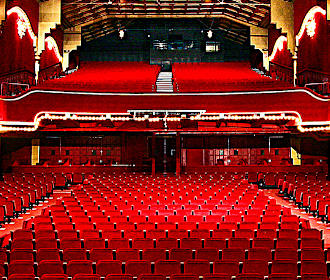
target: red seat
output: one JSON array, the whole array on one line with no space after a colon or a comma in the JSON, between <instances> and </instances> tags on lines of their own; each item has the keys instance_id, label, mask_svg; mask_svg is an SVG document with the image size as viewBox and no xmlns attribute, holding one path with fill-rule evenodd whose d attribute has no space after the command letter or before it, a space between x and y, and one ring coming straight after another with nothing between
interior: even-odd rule
<instances>
[{"instance_id":1,"label":"red seat","mask_svg":"<svg viewBox=\"0 0 330 280\"><path fill-rule=\"evenodd\" d=\"M275 254L274 259L277 260L291 260L298 261L298 251L294 249L288 248L279 248L275 250Z\"/></svg>"},{"instance_id":2,"label":"red seat","mask_svg":"<svg viewBox=\"0 0 330 280\"><path fill-rule=\"evenodd\" d=\"M33 262L29 261L24 261L14 261L9 264L8 272L8 276L12 275L13 274L34 274L34 266Z\"/></svg>"},{"instance_id":3,"label":"red seat","mask_svg":"<svg viewBox=\"0 0 330 280\"><path fill-rule=\"evenodd\" d=\"M240 248L224 248L222 251L222 260L225 261L236 261L240 262L244 261L245 257L245 250Z\"/></svg>"},{"instance_id":4,"label":"red seat","mask_svg":"<svg viewBox=\"0 0 330 280\"><path fill-rule=\"evenodd\" d=\"M82 248L81 240L79 239L63 238L60 242L60 248L63 250L69 248L74 248L78 249Z\"/></svg>"},{"instance_id":5,"label":"red seat","mask_svg":"<svg viewBox=\"0 0 330 280\"><path fill-rule=\"evenodd\" d=\"M84 247L87 251L88 250L95 248L105 248L105 240L101 238L87 238L84 243Z\"/></svg>"},{"instance_id":6,"label":"red seat","mask_svg":"<svg viewBox=\"0 0 330 280\"><path fill-rule=\"evenodd\" d=\"M327 275L328 274L316 273L305 273L307 274L302 274L301 279L304 280L327 280L329 279Z\"/></svg>"},{"instance_id":7,"label":"red seat","mask_svg":"<svg viewBox=\"0 0 330 280\"><path fill-rule=\"evenodd\" d=\"M44 280L67 280L68 278L69 277L65 274L45 274L39 279Z\"/></svg>"},{"instance_id":8,"label":"red seat","mask_svg":"<svg viewBox=\"0 0 330 280\"><path fill-rule=\"evenodd\" d=\"M184 273L193 274L198 276L202 276L210 273L210 265L209 261L200 259L196 259L192 260L192 259L184 262Z\"/></svg>"},{"instance_id":9,"label":"red seat","mask_svg":"<svg viewBox=\"0 0 330 280\"><path fill-rule=\"evenodd\" d=\"M38 276L41 276L45 274L64 274L63 265L62 261L58 260L42 260L38 265Z\"/></svg>"},{"instance_id":10,"label":"red seat","mask_svg":"<svg viewBox=\"0 0 330 280\"><path fill-rule=\"evenodd\" d=\"M33 246L32 239L15 239L17 240L13 240L13 242L11 244L11 250L18 249L29 249L33 250Z\"/></svg>"},{"instance_id":11,"label":"red seat","mask_svg":"<svg viewBox=\"0 0 330 280\"><path fill-rule=\"evenodd\" d=\"M165 230L161 229L151 229L146 231L146 237L149 238L153 239L164 238L166 237L166 233Z\"/></svg>"},{"instance_id":12,"label":"red seat","mask_svg":"<svg viewBox=\"0 0 330 280\"><path fill-rule=\"evenodd\" d=\"M297 262L293 260L273 260L271 269L271 273L288 273L293 275L296 277L298 274Z\"/></svg>"},{"instance_id":13,"label":"red seat","mask_svg":"<svg viewBox=\"0 0 330 280\"><path fill-rule=\"evenodd\" d=\"M8 280L35 280L35 275L33 274L13 274L9 276Z\"/></svg>"},{"instance_id":14,"label":"red seat","mask_svg":"<svg viewBox=\"0 0 330 280\"><path fill-rule=\"evenodd\" d=\"M239 262L235 261L216 261L218 262L214 262L213 271L213 273L219 273L228 274L231 276L235 276L239 274Z\"/></svg>"},{"instance_id":15,"label":"red seat","mask_svg":"<svg viewBox=\"0 0 330 280\"><path fill-rule=\"evenodd\" d=\"M174 274L176 275L171 275L170 280L197 280L200 278L196 275L186 274Z\"/></svg>"},{"instance_id":16,"label":"red seat","mask_svg":"<svg viewBox=\"0 0 330 280\"><path fill-rule=\"evenodd\" d=\"M327 274L327 266L325 262L326 261L310 260L305 260L301 262L301 274L311 274L316 273Z\"/></svg>"},{"instance_id":17,"label":"red seat","mask_svg":"<svg viewBox=\"0 0 330 280\"><path fill-rule=\"evenodd\" d=\"M202 259L206 260L210 262L217 261L219 260L219 250L215 248L199 248L201 249L197 249L196 259Z\"/></svg>"},{"instance_id":18,"label":"red seat","mask_svg":"<svg viewBox=\"0 0 330 280\"><path fill-rule=\"evenodd\" d=\"M160 239L156 240L156 248L159 248L169 250L173 248L178 248L178 244L177 239L173 238L158 238Z\"/></svg>"},{"instance_id":19,"label":"red seat","mask_svg":"<svg viewBox=\"0 0 330 280\"><path fill-rule=\"evenodd\" d=\"M152 262L156 262L157 260L166 259L166 253L165 249L151 248L153 249L144 249L142 252L142 260L147 260Z\"/></svg>"},{"instance_id":20,"label":"red seat","mask_svg":"<svg viewBox=\"0 0 330 280\"><path fill-rule=\"evenodd\" d=\"M256 247L258 248L250 248L248 251L248 259L251 260L260 260L271 261L272 259L272 253L270 249L268 248L262 248Z\"/></svg>"},{"instance_id":21,"label":"red seat","mask_svg":"<svg viewBox=\"0 0 330 280\"><path fill-rule=\"evenodd\" d=\"M302 261L307 260L315 260L324 261L325 259L324 251L319 249L307 248L303 249L301 249L301 259Z\"/></svg>"},{"instance_id":22,"label":"red seat","mask_svg":"<svg viewBox=\"0 0 330 280\"><path fill-rule=\"evenodd\" d=\"M68 248L63 250L63 261L68 262L72 260L87 260L86 252L85 249Z\"/></svg>"},{"instance_id":23,"label":"red seat","mask_svg":"<svg viewBox=\"0 0 330 280\"><path fill-rule=\"evenodd\" d=\"M132 247L137 249L141 249L154 248L153 240L149 238L135 238L133 241L133 245Z\"/></svg>"},{"instance_id":24,"label":"red seat","mask_svg":"<svg viewBox=\"0 0 330 280\"><path fill-rule=\"evenodd\" d=\"M124 233L124 237L128 239L138 239L136 238L143 239L144 237L144 231L141 229L137 230L133 229L135 230L125 230Z\"/></svg>"},{"instance_id":25,"label":"red seat","mask_svg":"<svg viewBox=\"0 0 330 280\"><path fill-rule=\"evenodd\" d=\"M254 240L253 238L252 247L255 248L260 247L265 248L274 249L274 241L273 239L265 238L255 238Z\"/></svg>"},{"instance_id":26,"label":"red seat","mask_svg":"<svg viewBox=\"0 0 330 280\"><path fill-rule=\"evenodd\" d=\"M109 274L121 274L122 272L122 263L121 261L113 260L99 260L96 264L96 273L103 277L107 276Z\"/></svg>"},{"instance_id":27,"label":"red seat","mask_svg":"<svg viewBox=\"0 0 330 280\"><path fill-rule=\"evenodd\" d=\"M185 248L197 250L196 249L202 248L202 240L199 238L183 238L181 239L180 248Z\"/></svg>"},{"instance_id":28,"label":"red seat","mask_svg":"<svg viewBox=\"0 0 330 280\"><path fill-rule=\"evenodd\" d=\"M207 229L194 229L190 231L190 237L194 238L203 239L210 238L210 231Z\"/></svg>"},{"instance_id":29,"label":"red seat","mask_svg":"<svg viewBox=\"0 0 330 280\"><path fill-rule=\"evenodd\" d=\"M264 260L245 260L243 266L243 273L259 274L262 276L267 276L268 274L268 262Z\"/></svg>"},{"instance_id":30,"label":"red seat","mask_svg":"<svg viewBox=\"0 0 330 280\"><path fill-rule=\"evenodd\" d=\"M34 261L34 257L33 250L29 249L15 249L11 251L10 256L10 260L11 262L17 260L21 260Z\"/></svg>"},{"instance_id":31,"label":"red seat","mask_svg":"<svg viewBox=\"0 0 330 280\"><path fill-rule=\"evenodd\" d=\"M250 247L250 240L246 238L233 238L233 237L229 239L229 248L234 248L249 249Z\"/></svg>"},{"instance_id":32,"label":"red seat","mask_svg":"<svg viewBox=\"0 0 330 280\"><path fill-rule=\"evenodd\" d=\"M183 262L189 259L192 259L193 251L190 249L176 248L174 248L170 250L170 259L172 260L176 260L182 262Z\"/></svg>"},{"instance_id":33,"label":"red seat","mask_svg":"<svg viewBox=\"0 0 330 280\"><path fill-rule=\"evenodd\" d=\"M129 240L125 238L112 238L108 240L108 248L114 249L125 248L129 248Z\"/></svg>"},{"instance_id":34,"label":"red seat","mask_svg":"<svg viewBox=\"0 0 330 280\"><path fill-rule=\"evenodd\" d=\"M220 250L226 248L226 241L225 239L215 238L207 238L205 241L204 247L207 248L214 248Z\"/></svg>"},{"instance_id":35,"label":"red seat","mask_svg":"<svg viewBox=\"0 0 330 280\"><path fill-rule=\"evenodd\" d=\"M134 276L139 276L140 274L151 273L151 265L149 261L141 260L139 261L135 260L131 260L126 262L125 270L127 274L130 274Z\"/></svg>"},{"instance_id":36,"label":"red seat","mask_svg":"<svg viewBox=\"0 0 330 280\"><path fill-rule=\"evenodd\" d=\"M140 280L164 280L167 278L163 275L159 274L143 274L139 275L137 279Z\"/></svg>"},{"instance_id":37,"label":"red seat","mask_svg":"<svg viewBox=\"0 0 330 280\"><path fill-rule=\"evenodd\" d=\"M181 271L180 262L176 260L157 260L155 264L155 273L157 274L161 274L167 276L171 276L169 275L181 273Z\"/></svg>"},{"instance_id":38,"label":"red seat","mask_svg":"<svg viewBox=\"0 0 330 280\"><path fill-rule=\"evenodd\" d=\"M170 229L168 232L168 237L171 238L180 239L189 237L188 236L188 231L185 229Z\"/></svg>"},{"instance_id":39,"label":"red seat","mask_svg":"<svg viewBox=\"0 0 330 280\"><path fill-rule=\"evenodd\" d=\"M123 249L125 248L116 250L116 260L121 260L119 261L125 262L129 260L138 260L139 258L139 250L137 249Z\"/></svg>"},{"instance_id":40,"label":"red seat","mask_svg":"<svg viewBox=\"0 0 330 280\"><path fill-rule=\"evenodd\" d=\"M49 249L57 249L58 244L57 243L56 239L46 238L40 238L35 241L36 246L36 250L48 248Z\"/></svg>"},{"instance_id":41,"label":"red seat","mask_svg":"<svg viewBox=\"0 0 330 280\"><path fill-rule=\"evenodd\" d=\"M54 249L42 248L37 251L36 258L37 262L40 262L42 260L60 260L59 250L58 249Z\"/></svg>"},{"instance_id":42,"label":"red seat","mask_svg":"<svg viewBox=\"0 0 330 280\"><path fill-rule=\"evenodd\" d=\"M273 273L269 275L269 280L295 280L297 279L296 275L288 273Z\"/></svg>"},{"instance_id":43,"label":"red seat","mask_svg":"<svg viewBox=\"0 0 330 280\"><path fill-rule=\"evenodd\" d=\"M229 229L216 229L218 230L213 230L213 234L212 237L215 238L224 239L228 239L232 237L232 233L233 231Z\"/></svg>"},{"instance_id":44,"label":"red seat","mask_svg":"<svg viewBox=\"0 0 330 280\"><path fill-rule=\"evenodd\" d=\"M203 280L231 280L232 278L230 274L222 273L215 273L211 274L208 274L203 276Z\"/></svg>"},{"instance_id":45,"label":"red seat","mask_svg":"<svg viewBox=\"0 0 330 280\"><path fill-rule=\"evenodd\" d=\"M93 260L91 261L96 262L100 260L113 260L113 253L111 249L94 248L90 250L90 260Z\"/></svg>"},{"instance_id":46,"label":"red seat","mask_svg":"<svg viewBox=\"0 0 330 280\"><path fill-rule=\"evenodd\" d=\"M76 274L73 278L73 280L100 280L100 276L95 274Z\"/></svg>"},{"instance_id":47,"label":"red seat","mask_svg":"<svg viewBox=\"0 0 330 280\"><path fill-rule=\"evenodd\" d=\"M110 275L107 275L105 278L105 280L133 280L133 276L132 275L124 274L114 274Z\"/></svg>"},{"instance_id":48,"label":"red seat","mask_svg":"<svg viewBox=\"0 0 330 280\"><path fill-rule=\"evenodd\" d=\"M256 273L243 273L236 276L236 279L239 280L263 280L264 278L265 277L260 274Z\"/></svg>"},{"instance_id":49,"label":"red seat","mask_svg":"<svg viewBox=\"0 0 330 280\"><path fill-rule=\"evenodd\" d=\"M71 262L70 260L67 266L67 274L72 277L80 273L89 274L93 274L92 261L88 260L72 260Z\"/></svg>"}]
</instances>

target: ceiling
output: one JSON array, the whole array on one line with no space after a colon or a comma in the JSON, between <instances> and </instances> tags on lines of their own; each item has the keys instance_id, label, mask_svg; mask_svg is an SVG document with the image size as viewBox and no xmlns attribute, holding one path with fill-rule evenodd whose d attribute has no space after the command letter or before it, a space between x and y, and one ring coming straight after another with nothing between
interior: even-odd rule
<instances>
[{"instance_id":1,"label":"ceiling","mask_svg":"<svg viewBox=\"0 0 330 280\"><path fill-rule=\"evenodd\" d=\"M77 26L83 26L83 36L86 41L93 40L106 35L118 29L118 26L125 26L128 24L134 24L134 19L141 18L194 18L203 20L204 24L227 31L226 37L239 42L246 40L245 35L240 34L241 25L267 27L269 23L270 4L270 0L207 0L203 1L189 0L94 0L62 0L62 22L65 28Z\"/></svg>"}]
</instances>

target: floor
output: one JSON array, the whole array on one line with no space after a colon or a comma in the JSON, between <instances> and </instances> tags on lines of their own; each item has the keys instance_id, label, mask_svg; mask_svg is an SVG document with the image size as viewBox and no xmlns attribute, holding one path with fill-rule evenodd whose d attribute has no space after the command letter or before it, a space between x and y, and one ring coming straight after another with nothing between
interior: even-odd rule
<instances>
[{"instance_id":1,"label":"floor","mask_svg":"<svg viewBox=\"0 0 330 280\"><path fill-rule=\"evenodd\" d=\"M294 203L294 202L287 199L284 199L278 195L278 190L265 190L265 192L268 196L273 198L276 199L277 203L287 207L290 207L291 209L292 214L296 215L302 217L300 218L308 219L310 222L311 227L314 228L318 229L323 232L323 236L325 245L325 248L330 248L330 224L323 223L321 220L309 214L303 209L299 209Z\"/></svg>"},{"instance_id":2,"label":"floor","mask_svg":"<svg viewBox=\"0 0 330 280\"><path fill-rule=\"evenodd\" d=\"M6 239L8 238L11 231L22 228L23 222L29 219L34 216L41 214L43 209L51 205L54 205L58 199L60 199L65 196L69 196L71 192L67 190L65 191L55 190L52 197L49 198L32 209L26 213L6 224L0 229L0 239L4 237L4 246L6 243ZM290 207L292 214L299 216L304 219L308 219L312 228L316 228L323 231L323 235L325 244L325 248L330 248L330 224L324 224L321 220L310 215L303 210L298 208L293 202L287 199L284 199L278 195L278 190L271 189L273 190L263 190L269 197L276 199L277 203L287 207Z\"/></svg>"},{"instance_id":3,"label":"floor","mask_svg":"<svg viewBox=\"0 0 330 280\"><path fill-rule=\"evenodd\" d=\"M29 220L30 218L41 214L43 209L56 203L57 199L60 199L65 196L69 196L71 192L69 191L64 191L56 190L52 193L54 194L46 200L40 203L29 211L25 213L20 215L18 218L14 219L9 223L3 225L0 229L0 239L4 238L3 246L4 245L6 245L6 240L9 235L11 231L13 231L17 229L21 229L23 226L24 221Z\"/></svg>"}]
</instances>

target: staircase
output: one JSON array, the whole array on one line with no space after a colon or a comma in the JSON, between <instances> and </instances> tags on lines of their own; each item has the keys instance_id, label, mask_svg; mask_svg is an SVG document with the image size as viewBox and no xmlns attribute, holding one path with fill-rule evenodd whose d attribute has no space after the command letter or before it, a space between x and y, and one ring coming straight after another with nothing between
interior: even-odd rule
<instances>
[{"instance_id":1,"label":"staircase","mask_svg":"<svg viewBox=\"0 0 330 280\"><path fill-rule=\"evenodd\" d=\"M157 78L156 85L156 91L159 92L174 92L173 90L173 86L172 79L173 75L172 72L166 72L161 71L158 76Z\"/></svg>"}]
</instances>

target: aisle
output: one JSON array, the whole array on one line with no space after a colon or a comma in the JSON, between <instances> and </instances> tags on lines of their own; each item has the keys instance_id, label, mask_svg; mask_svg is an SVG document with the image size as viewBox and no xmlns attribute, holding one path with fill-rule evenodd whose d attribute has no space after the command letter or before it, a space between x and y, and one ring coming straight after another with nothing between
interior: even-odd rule
<instances>
[{"instance_id":1,"label":"aisle","mask_svg":"<svg viewBox=\"0 0 330 280\"><path fill-rule=\"evenodd\" d=\"M265 194L272 198L276 199L277 203L287 207L291 208L292 214L297 215L305 219L308 219L312 228L315 228L323 231L323 235L325 246L325 248L330 248L330 224L327 224L320 221L322 220L315 217L314 217L308 213L306 213L304 209L299 209L294 203L294 202L287 199L284 199L278 195L278 191L277 189L273 190L265 190Z\"/></svg>"},{"instance_id":2,"label":"aisle","mask_svg":"<svg viewBox=\"0 0 330 280\"><path fill-rule=\"evenodd\" d=\"M32 217L34 216L41 215L43 209L56 203L57 199L60 199L65 196L69 196L71 192L72 191L69 191L55 190L52 196L48 198L44 201L35 206L30 210L29 210L25 213L20 215L19 217L14 219L9 223L4 224L0 230L0 239L4 238L4 244L2 245L6 245L6 237L8 237L11 231L22 228L24 221L28 220Z\"/></svg>"}]
</instances>

